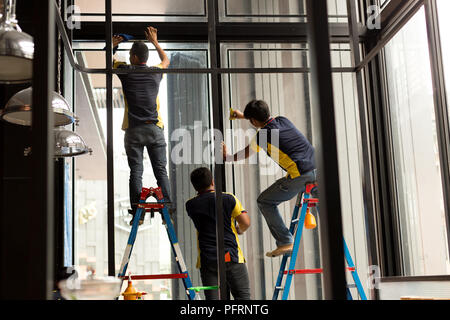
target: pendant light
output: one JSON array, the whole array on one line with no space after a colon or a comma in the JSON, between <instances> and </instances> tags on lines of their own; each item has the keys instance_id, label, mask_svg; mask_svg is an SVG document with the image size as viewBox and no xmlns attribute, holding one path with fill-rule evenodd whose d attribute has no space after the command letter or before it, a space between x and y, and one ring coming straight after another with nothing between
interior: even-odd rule
<instances>
[{"instance_id":1,"label":"pendant light","mask_svg":"<svg viewBox=\"0 0 450 320\"><path fill-rule=\"evenodd\" d=\"M76 156L88 153L92 154L92 150L86 146L84 141L81 136L80 136L75 132L58 128L54 129L55 141L55 157L69 157Z\"/></svg>"},{"instance_id":2,"label":"pendant light","mask_svg":"<svg viewBox=\"0 0 450 320\"><path fill-rule=\"evenodd\" d=\"M16 93L7 103L4 109L0 114L0 119L15 124L26 126L30 126L32 121L32 86ZM74 122L78 122L78 118L71 112L68 104L64 97L56 92L52 92L52 106L54 114L54 126L64 126Z\"/></svg>"},{"instance_id":3,"label":"pendant light","mask_svg":"<svg viewBox=\"0 0 450 320\"><path fill-rule=\"evenodd\" d=\"M7 84L31 82L32 78L34 46L33 38L29 35L21 31L15 16L16 0L0 0L2 7L0 12L2 15L0 21L0 83Z\"/></svg>"}]
</instances>

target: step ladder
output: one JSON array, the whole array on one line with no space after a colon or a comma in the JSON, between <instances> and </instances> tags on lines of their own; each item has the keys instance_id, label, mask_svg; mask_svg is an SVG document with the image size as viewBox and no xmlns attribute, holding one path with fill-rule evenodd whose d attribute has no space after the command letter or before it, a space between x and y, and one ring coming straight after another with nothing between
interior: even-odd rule
<instances>
[{"instance_id":1,"label":"step ladder","mask_svg":"<svg viewBox=\"0 0 450 320\"><path fill-rule=\"evenodd\" d=\"M295 268L296 260L298 255L303 228L308 208L317 207L319 199L313 197L312 193L317 187L317 183L308 183L303 194L298 195L291 222L289 231L294 235L294 243L292 253L283 255L278 276L273 295L272 300L277 300L280 291L283 291L282 300L287 300L293 276L296 274L307 274L322 273L323 269L319 268L315 269L308 269L296 270ZM354 263L347 246L344 238L344 252L347 263L347 270L349 270L353 276L354 284L347 284L347 299L352 300L353 299L349 288L356 287L361 300L367 300L366 296L354 264ZM290 258L288 270L285 270L289 258ZM283 288L282 283L285 274L286 278Z\"/></svg>"},{"instance_id":2,"label":"step ladder","mask_svg":"<svg viewBox=\"0 0 450 320\"><path fill-rule=\"evenodd\" d=\"M184 261L182 253L180 249L178 241L170 215L163 199L163 195L160 187L156 188L142 188L139 203L136 212L122 261L118 277L122 279L120 289L126 276L126 273L129 262L136 238L139 226L139 221L143 212L151 212L152 218L156 209L161 213L171 245L180 273L176 274L144 275L132 275L130 279L139 280L166 279L182 279L186 292L187 298L190 300L198 300L199 296L193 288L186 265ZM158 202L145 202L150 197L154 197Z\"/></svg>"}]
</instances>

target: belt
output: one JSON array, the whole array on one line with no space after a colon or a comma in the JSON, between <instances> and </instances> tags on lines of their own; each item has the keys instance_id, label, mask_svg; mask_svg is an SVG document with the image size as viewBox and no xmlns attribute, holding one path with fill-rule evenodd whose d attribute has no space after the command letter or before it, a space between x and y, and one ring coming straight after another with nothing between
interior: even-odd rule
<instances>
[{"instance_id":1,"label":"belt","mask_svg":"<svg viewBox=\"0 0 450 320\"><path fill-rule=\"evenodd\" d=\"M159 122L155 120L148 120L143 122L146 124L156 124Z\"/></svg>"}]
</instances>

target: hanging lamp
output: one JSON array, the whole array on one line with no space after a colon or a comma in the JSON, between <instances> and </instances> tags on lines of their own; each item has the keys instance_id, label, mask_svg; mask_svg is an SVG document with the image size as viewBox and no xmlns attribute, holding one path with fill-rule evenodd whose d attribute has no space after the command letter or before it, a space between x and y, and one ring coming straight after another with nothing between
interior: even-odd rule
<instances>
[{"instance_id":1,"label":"hanging lamp","mask_svg":"<svg viewBox=\"0 0 450 320\"><path fill-rule=\"evenodd\" d=\"M92 151L85 143L81 136L80 136L75 132L58 128L54 129L55 141L55 158L64 157L69 157L76 156L88 153L92 154Z\"/></svg>"},{"instance_id":2,"label":"hanging lamp","mask_svg":"<svg viewBox=\"0 0 450 320\"><path fill-rule=\"evenodd\" d=\"M15 16L16 0L0 0L1 10L0 12L2 15L0 19L0 83L6 84L32 82L34 45L33 38L29 35L21 31Z\"/></svg>"},{"instance_id":3,"label":"hanging lamp","mask_svg":"<svg viewBox=\"0 0 450 320\"><path fill-rule=\"evenodd\" d=\"M32 121L32 86L16 93L7 103L5 107L0 114L0 119L15 124L26 126L30 126ZM56 92L52 92L52 106L54 114L54 126L64 126L74 122L78 122L78 118L71 112L68 104L64 97Z\"/></svg>"}]
</instances>

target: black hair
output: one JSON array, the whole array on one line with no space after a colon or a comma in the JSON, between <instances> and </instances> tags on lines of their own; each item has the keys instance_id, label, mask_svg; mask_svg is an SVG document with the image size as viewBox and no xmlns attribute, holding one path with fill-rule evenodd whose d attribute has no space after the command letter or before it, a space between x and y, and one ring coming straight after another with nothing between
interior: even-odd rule
<instances>
[{"instance_id":1,"label":"black hair","mask_svg":"<svg viewBox=\"0 0 450 320\"><path fill-rule=\"evenodd\" d=\"M192 171L190 175L191 182L196 191L200 192L203 191L212 185L213 180L211 171L207 168L205 167L201 167Z\"/></svg>"},{"instance_id":2,"label":"black hair","mask_svg":"<svg viewBox=\"0 0 450 320\"><path fill-rule=\"evenodd\" d=\"M249 120L253 118L254 119L258 121L263 122L267 121L270 117L270 111L268 106L266 102L262 100L251 100L246 106L244 110L244 117Z\"/></svg>"},{"instance_id":3,"label":"black hair","mask_svg":"<svg viewBox=\"0 0 450 320\"><path fill-rule=\"evenodd\" d=\"M130 51L131 54L137 56L137 59L138 57L140 63L146 63L148 59L149 54L149 50L146 44L142 41L137 41L133 43L133 44Z\"/></svg>"}]
</instances>

